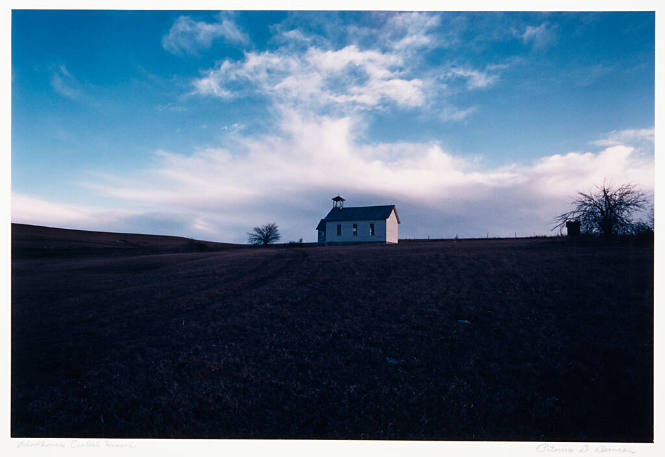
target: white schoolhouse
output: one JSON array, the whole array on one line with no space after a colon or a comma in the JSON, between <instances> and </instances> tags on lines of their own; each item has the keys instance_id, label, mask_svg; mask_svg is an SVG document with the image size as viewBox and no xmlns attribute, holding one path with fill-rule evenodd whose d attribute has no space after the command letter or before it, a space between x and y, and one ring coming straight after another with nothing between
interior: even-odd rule
<instances>
[{"instance_id":1,"label":"white schoolhouse","mask_svg":"<svg viewBox=\"0 0 665 457\"><path fill-rule=\"evenodd\" d=\"M350 244L357 243L375 243L398 244L398 226L400 222L395 205L356 207L344 207L344 200L341 196L337 196L333 199L333 207L325 218L321 219L317 227L318 233L318 245L325 245Z\"/></svg>"}]
</instances>

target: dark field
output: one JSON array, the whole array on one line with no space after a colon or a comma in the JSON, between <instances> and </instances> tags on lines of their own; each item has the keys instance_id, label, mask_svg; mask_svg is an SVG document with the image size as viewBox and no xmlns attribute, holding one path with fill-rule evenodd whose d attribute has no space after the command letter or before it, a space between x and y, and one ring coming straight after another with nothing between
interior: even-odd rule
<instances>
[{"instance_id":1,"label":"dark field","mask_svg":"<svg viewBox=\"0 0 665 457\"><path fill-rule=\"evenodd\" d=\"M477 240L405 242L397 246L314 247L254 249L176 238L57 231L14 225L13 230L12 293L12 437L298 438L648 442L653 440L653 247L622 244L570 243L560 239Z\"/></svg>"}]
</instances>

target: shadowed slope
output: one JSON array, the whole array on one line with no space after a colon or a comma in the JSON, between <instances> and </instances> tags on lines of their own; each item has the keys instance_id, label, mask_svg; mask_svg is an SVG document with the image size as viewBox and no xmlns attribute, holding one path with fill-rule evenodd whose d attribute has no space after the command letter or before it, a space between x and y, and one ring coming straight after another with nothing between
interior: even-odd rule
<instances>
[{"instance_id":1,"label":"shadowed slope","mask_svg":"<svg viewBox=\"0 0 665 457\"><path fill-rule=\"evenodd\" d=\"M17 259L12 266L12 436L413 439L478 440L649 441L653 439L653 253L652 247L575 245L559 240L418 241L393 246L281 249L237 249L203 253L179 253L111 258Z\"/></svg>"},{"instance_id":2,"label":"shadowed slope","mask_svg":"<svg viewBox=\"0 0 665 457\"><path fill-rule=\"evenodd\" d=\"M196 240L182 237L75 230L12 223L12 258L27 257L113 255L134 255L154 253L183 252L196 252L225 249L241 246L228 243L221 243Z\"/></svg>"}]
</instances>

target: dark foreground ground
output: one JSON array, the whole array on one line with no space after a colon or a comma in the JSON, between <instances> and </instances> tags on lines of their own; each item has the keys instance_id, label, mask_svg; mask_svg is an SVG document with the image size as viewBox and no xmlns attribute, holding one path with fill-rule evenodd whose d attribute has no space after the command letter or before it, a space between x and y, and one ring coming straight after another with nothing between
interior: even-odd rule
<instances>
[{"instance_id":1,"label":"dark foreground ground","mask_svg":"<svg viewBox=\"0 0 665 457\"><path fill-rule=\"evenodd\" d=\"M153 237L132 248L113 249L114 236L133 244L131 235L97 234L106 242L86 247L76 240L91 238L86 232L68 232L71 244L62 241L65 233L14 225L12 273L12 437L309 438L475 440L653 441L653 248L649 246L576 244L554 239L408 242L395 246L373 246L246 249L175 239L179 248Z\"/></svg>"}]
</instances>

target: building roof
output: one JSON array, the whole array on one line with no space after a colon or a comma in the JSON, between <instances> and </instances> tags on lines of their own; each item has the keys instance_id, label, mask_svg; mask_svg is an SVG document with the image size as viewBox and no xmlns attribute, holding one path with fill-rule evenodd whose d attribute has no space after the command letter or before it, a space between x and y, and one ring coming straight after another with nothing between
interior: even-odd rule
<instances>
[{"instance_id":1,"label":"building roof","mask_svg":"<svg viewBox=\"0 0 665 457\"><path fill-rule=\"evenodd\" d=\"M385 205L383 206L349 207L341 208L332 208L326 217L320 221L317 227L317 230L322 230L325 222L344 221L386 220L394 209L398 224L400 222L396 207L395 205Z\"/></svg>"}]
</instances>

